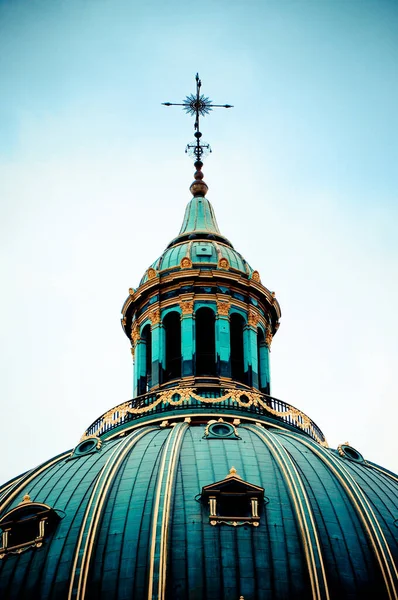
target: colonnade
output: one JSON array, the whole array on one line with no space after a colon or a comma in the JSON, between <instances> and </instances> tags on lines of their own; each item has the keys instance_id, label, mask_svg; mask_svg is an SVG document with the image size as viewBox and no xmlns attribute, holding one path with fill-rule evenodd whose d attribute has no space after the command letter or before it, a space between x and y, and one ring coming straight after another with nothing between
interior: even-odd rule
<instances>
[{"instance_id":1,"label":"colonnade","mask_svg":"<svg viewBox=\"0 0 398 600\"><path fill-rule=\"evenodd\" d=\"M226 301L200 301L184 300L177 305L161 310L156 308L149 312L148 317L139 325L133 325L132 337L134 352L134 398L169 381L195 377L216 377L239 382L258 389L265 393L270 394L269 348L271 339L270 328L264 325L257 311L251 308L245 310Z\"/></svg>"}]
</instances>

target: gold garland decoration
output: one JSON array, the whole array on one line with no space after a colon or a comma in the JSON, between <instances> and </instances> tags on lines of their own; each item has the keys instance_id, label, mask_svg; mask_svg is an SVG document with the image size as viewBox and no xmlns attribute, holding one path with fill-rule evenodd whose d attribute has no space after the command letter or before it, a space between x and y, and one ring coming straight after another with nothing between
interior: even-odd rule
<instances>
[{"instance_id":1,"label":"gold garland decoration","mask_svg":"<svg viewBox=\"0 0 398 600\"><path fill-rule=\"evenodd\" d=\"M128 401L110 410L104 414L101 420L101 424L91 436L98 435L104 425L118 425L127 414L140 415L152 410L157 406L162 403L166 405L179 406L189 402L191 398L205 404L222 403L229 399L236 403L243 408L249 408L252 406L260 406L273 416L285 418L290 416L295 425L302 430L309 430L313 438L322 446L328 447L326 440L322 440L318 435L308 416L292 406L287 405L287 411L279 411L274 409L265 402L260 394L250 391L246 391L232 388L226 389L224 395L216 398L207 398L200 395L195 392L195 388L185 387L166 390L160 393L154 402L148 405L136 407L130 407ZM83 439L90 436L85 433L82 438ZM247 401L242 400L243 397L247 398ZM178 395L178 399L173 398Z\"/></svg>"}]
</instances>

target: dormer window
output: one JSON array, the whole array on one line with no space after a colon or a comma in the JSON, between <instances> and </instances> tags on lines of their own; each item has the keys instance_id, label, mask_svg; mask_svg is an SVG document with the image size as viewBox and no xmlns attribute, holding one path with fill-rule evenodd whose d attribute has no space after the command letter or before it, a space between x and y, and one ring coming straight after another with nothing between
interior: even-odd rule
<instances>
[{"instance_id":1,"label":"dormer window","mask_svg":"<svg viewBox=\"0 0 398 600\"><path fill-rule=\"evenodd\" d=\"M0 519L0 559L5 557L8 554L18 554L30 548L41 546L45 537L49 535L55 528L60 519L60 517L56 511L50 507L44 504L32 502L29 495L25 495L23 501L15 508L10 511Z\"/></svg>"},{"instance_id":2,"label":"dormer window","mask_svg":"<svg viewBox=\"0 0 398 600\"><path fill-rule=\"evenodd\" d=\"M259 526L260 514L264 501L264 489L243 480L237 473L236 469L232 467L228 476L223 480L203 487L201 496L202 502L208 505L209 511L209 521L212 526L223 524L232 526L247 525Z\"/></svg>"}]
</instances>

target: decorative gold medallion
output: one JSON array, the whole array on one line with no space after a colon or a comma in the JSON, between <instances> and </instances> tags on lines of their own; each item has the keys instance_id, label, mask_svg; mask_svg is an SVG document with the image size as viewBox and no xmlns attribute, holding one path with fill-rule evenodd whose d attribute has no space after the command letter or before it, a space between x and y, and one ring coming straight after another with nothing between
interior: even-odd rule
<instances>
[{"instance_id":1,"label":"decorative gold medallion","mask_svg":"<svg viewBox=\"0 0 398 600\"><path fill-rule=\"evenodd\" d=\"M147 273L148 279L152 279L156 277L157 273L157 272L154 268L150 267L147 271Z\"/></svg>"},{"instance_id":2,"label":"decorative gold medallion","mask_svg":"<svg viewBox=\"0 0 398 600\"><path fill-rule=\"evenodd\" d=\"M184 256L180 262L180 265L181 269L187 269L192 268L192 262L190 258L186 256L185 257Z\"/></svg>"},{"instance_id":3,"label":"decorative gold medallion","mask_svg":"<svg viewBox=\"0 0 398 600\"><path fill-rule=\"evenodd\" d=\"M222 269L229 270L230 267L229 262L226 257L223 257L219 259L218 264L218 268Z\"/></svg>"},{"instance_id":4,"label":"decorative gold medallion","mask_svg":"<svg viewBox=\"0 0 398 600\"><path fill-rule=\"evenodd\" d=\"M261 280L259 272L256 269L252 274L252 280L259 283L261 282Z\"/></svg>"}]
</instances>

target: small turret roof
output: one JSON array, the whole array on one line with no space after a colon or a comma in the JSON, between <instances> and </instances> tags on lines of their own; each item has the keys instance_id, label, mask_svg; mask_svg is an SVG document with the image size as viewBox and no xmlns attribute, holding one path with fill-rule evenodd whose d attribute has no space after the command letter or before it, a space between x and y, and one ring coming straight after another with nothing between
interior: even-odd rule
<instances>
[{"instance_id":1,"label":"small turret roof","mask_svg":"<svg viewBox=\"0 0 398 600\"><path fill-rule=\"evenodd\" d=\"M233 247L231 243L226 237L222 235L218 226L214 210L209 200L203 196L193 197L186 207L183 222L178 236L171 241L168 248L186 239L215 239Z\"/></svg>"},{"instance_id":2,"label":"small turret roof","mask_svg":"<svg viewBox=\"0 0 398 600\"><path fill-rule=\"evenodd\" d=\"M182 259L186 257L190 260L190 264L202 268L206 265L216 268L231 268L245 275L245 277L251 278L253 270L240 253L235 250L231 242L220 233L214 210L209 200L203 196L194 196L186 207L183 222L178 236L171 241L163 253L149 268L154 269L158 272L180 267ZM148 269L139 283L141 285L148 280ZM220 263L220 259L226 259L227 263Z\"/></svg>"}]
</instances>

